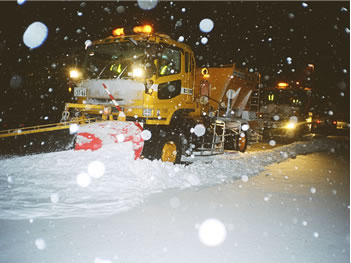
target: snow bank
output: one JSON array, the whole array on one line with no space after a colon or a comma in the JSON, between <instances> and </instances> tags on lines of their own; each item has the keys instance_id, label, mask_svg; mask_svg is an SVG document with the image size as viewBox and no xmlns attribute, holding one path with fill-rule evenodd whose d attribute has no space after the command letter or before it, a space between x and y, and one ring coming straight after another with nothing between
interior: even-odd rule
<instances>
[{"instance_id":1,"label":"snow bank","mask_svg":"<svg viewBox=\"0 0 351 263\"><path fill-rule=\"evenodd\" d=\"M192 187L206 187L240 179L246 180L264 170L265 166L304 154L321 151L336 151L340 146L334 141L326 139L315 139L307 142L299 142L265 151L248 153L230 153L208 157L196 157L191 159L195 163L186 166L147 160L133 160L131 156L115 150L113 145L98 151L69 151L41 154L0 160L0 219L66 218L73 217L92 217L117 213L131 208L141 203L151 194L173 188L180 189Z\"/></svg>"}]
</instances>

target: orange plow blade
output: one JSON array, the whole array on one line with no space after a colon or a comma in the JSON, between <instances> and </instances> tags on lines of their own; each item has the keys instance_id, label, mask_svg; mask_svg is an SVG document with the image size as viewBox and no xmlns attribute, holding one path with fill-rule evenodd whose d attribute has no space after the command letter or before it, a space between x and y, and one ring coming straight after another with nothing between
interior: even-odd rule
<instances>
[{"instance_id":1,"label":"orange plow blade","mask_svg":"<svg viewBox=\"0 0 351 263\"><path fill-rule=\"evenodd\" d=\"M140 124L136 122L110 121L105 121L103 122L99 122L91 123L86 125L80 126L79 131L77 135L75 146L75 150L89 150L94 151L99 150L108 145L111 145L123 143L129 143L134 151L134 159L138 159L143 151L144 141L142 137L142 132L143 130Z\"/></svg>"}]
</instances>

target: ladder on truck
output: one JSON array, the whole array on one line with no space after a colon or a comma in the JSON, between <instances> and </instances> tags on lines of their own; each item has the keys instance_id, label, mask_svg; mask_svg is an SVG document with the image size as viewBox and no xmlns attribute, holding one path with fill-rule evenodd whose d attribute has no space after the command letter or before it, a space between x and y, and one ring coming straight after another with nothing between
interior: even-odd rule
<instances>
[{"instance_id":1,"label":"ladder on truck","mask_svg":"<svg viewBox=\"0 0 351 263\"><path fill-rule=\"evenodd\" d=\"M211 142L205 142L205 141L204 137L201 144L201 147L197 149L200 150L200 156L210 155L219 154L223 154L224 152L225 136L225 122L222 120L217 119L211 124L213 134ZM220 133L216 133L219 129Z\"/></svg>"},{"instance_id":2,"label":"ladder on truck","mask_svg":"<svg viewBox=\"0 0 351 263\"><path fill-rule=\"evenodd\" d=\"M251 112L256 112L256 113L260 111L260 90L258 84L255 89L253 91L251 95L249 107Z\"/></svg>"}]
</instances>

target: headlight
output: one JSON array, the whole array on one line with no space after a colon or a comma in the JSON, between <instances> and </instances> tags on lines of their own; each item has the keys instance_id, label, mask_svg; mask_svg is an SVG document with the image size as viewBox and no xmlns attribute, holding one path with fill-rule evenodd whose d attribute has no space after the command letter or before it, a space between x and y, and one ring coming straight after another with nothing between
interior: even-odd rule
<instances>
[{"instance_id":1,"label":"headlight","mask_svg":"<svg viewBox=\"0 0 351 263\"><path fill-rule=\"evenodd\" d=\"M81 77L81 75L80 71L76 69L71 69L73 70L70 70L69 74L70 78L75 79L77 79Z\"/></svg>"},{"instance_id":2,"label":"headlight","mask_svg":"<svg viewBox=\"0 0 351 263\"><path fill-rule=\"evenodd\" d=\"M286 124L285 128L288 129L295 129L296 125L295 123L289 122L290 123Z\"/></svg>"},{"instance_id":3,"label":"headlight","mask_svg":"<svg viewBox=\"0 0 351 263\"><path fill-rule=\"evenodd\" d=\"M133 69L133 77L140 78L144 76L144 70L141 68L137 67Z\"/></svg>"}]
</instances>

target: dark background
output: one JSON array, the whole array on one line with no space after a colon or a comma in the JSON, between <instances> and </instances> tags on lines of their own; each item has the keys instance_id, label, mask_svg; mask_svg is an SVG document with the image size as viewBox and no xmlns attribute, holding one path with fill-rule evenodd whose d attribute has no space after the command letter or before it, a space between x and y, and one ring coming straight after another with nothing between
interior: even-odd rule
<instances>
[{"instance_id":1,"label":"dark background","mask_svg":"<svg viewBox=\"0 0 351 263\"><path fill-rule=\"evenodd\" d=\"M83 54L85 41L98 39L111 35L112 29L123 26L132 26L145 23L153 24L156 32L164 33L175 39L184 36L184 42L195 51L198 66L216 66L233 63L261 73L263 82L268 86L273 85L279 81L300 81L303 85L312 87L314 98L312 109L332 110L337 118L348 121L350 110L349 101L350 21L349 2L315 2L306 2L307 6L301 2L246 2L190 1L158 2L157 6L150 10L142 10L135 1L75 1L71 2L63 1L28 1L21 5L15 1L10 2L0 2L0 128L5 129L19 126L58 122L65 102L70 101L72 96L68 91L67 82L67 73L70 66L75 65L74 56ZM23 44L23 35L27 27L36 20L43 23L49 28L48 37L42 46L31 50ZM210 18L214 23L214 29L208 33L201 32L199 28L200 21L205 18ZM9 85L14 76L19 80L20 85ZM202 37L208 37L208 42L205 46L200 41ZM308 63L314 65L313 73L307 67ZM292 57L292 64L287 63L287 57Z\"/></svg>"}]
</instances>

